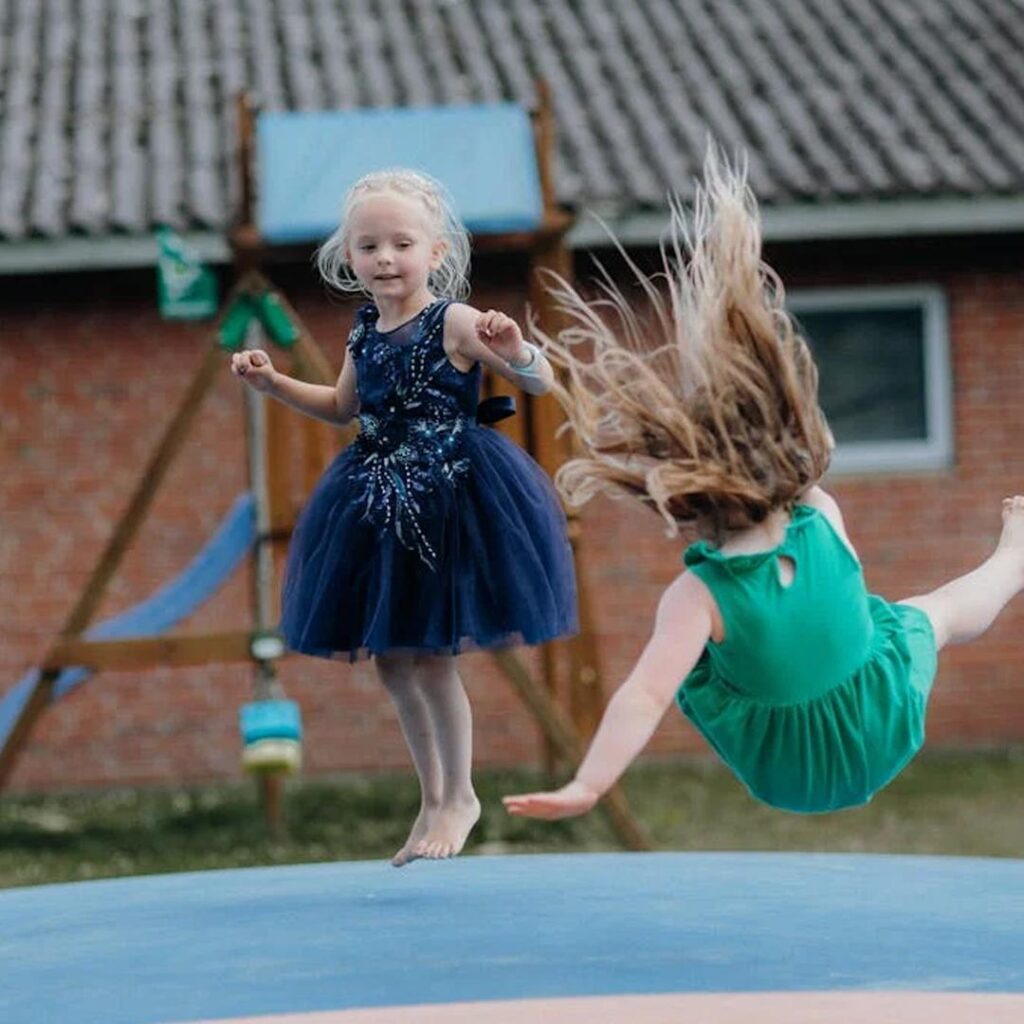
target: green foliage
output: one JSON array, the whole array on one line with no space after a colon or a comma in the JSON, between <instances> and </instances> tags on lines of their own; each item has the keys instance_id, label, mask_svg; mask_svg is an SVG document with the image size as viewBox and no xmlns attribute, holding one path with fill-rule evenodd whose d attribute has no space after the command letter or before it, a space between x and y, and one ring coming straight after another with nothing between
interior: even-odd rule
<instances>
[{"instance_id":1,"label":"green foliage","mask_svg":"<svg viewBox=\"0 0 1024 1024\"><path fill-rule=\"evenodd\" d=\"M386 858L401 845L418 808L418 791L413 777L374 776L292 782L287 795L288 838L273 841L266 833L255 787L245 783L200 788L7 797L0 801L0 887L125 875L332 860ZM659 848L689 850L793 850L1024 856L1024 751L996 754L933 755L919 758L896 782L865 808L815 818L784 814L755 803L726 771L709 763L643 764L630 773L626 787L638 818L648 827ZM510 818L499 803L502 794L537 788L545 783L540 773L517 771L479 773L477 784L485 812L467 847L470 854L592 851L618 848L603 814L553 823Z\"/></svg>"}]
</instances>

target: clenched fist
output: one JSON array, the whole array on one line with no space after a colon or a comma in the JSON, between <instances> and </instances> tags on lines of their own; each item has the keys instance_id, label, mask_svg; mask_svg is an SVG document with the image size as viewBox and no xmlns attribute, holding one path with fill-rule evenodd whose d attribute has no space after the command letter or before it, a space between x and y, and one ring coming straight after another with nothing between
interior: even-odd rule
<instances>
[{"instance_id":1,"label":"clenched fist","mask_svg":"<svg viewBox=\"0 0 1024 1024\"><path fill-rule=\"evenodd\" d=\"M506 361L526 361L525 356L529 354L524 350L522 333L516 321L500 311L489 310L478 315L475 326L477 338Z\"/></svg>"},{"instance_id":2,"label":"clenched fist","mask_svg":"<svg viewBox=\"0 0 1024 1024\"><path fill-rule=\"evenodd\" d=\"M269 355L264 350L254 349L234 353L231 358L231 372L241 378L255 390L261 392L267 392L272 388L276 372Z\"/></svg>"}]
</instances>

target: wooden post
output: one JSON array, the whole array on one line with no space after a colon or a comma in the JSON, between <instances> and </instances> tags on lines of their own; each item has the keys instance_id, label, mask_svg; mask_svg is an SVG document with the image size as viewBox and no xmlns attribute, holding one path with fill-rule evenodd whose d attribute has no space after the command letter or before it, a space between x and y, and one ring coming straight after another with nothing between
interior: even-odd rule
<instances>
[{"instance_id":1,"label":"wooden post","mask_svg":"<svg viewBox=\"0 0 1024 1024\"><path fill-rule=\"evenodd\" d=\"M351 443L359 430L355 422L340 428L303 416L300 429L302 439L302 467L303 493L310 494L334 453ZM338 374L294 308L282 294L275 293L281 306L298 329L299 335L292 352L294 373L307 382L335 386Z\"/></svg>"},{"instance_id":2,"label":"wooden post","mask_svg":"<svg viewBox=\"0 0 1024 1024\"><path fill-rule=\"evenodd\" d=\"M275 519L290 526L291 512L287 480L275 481L272 500L268 474L268 462L283 470L287 460L281 416L277 410L270 417L275 439L268 452L268 418L263 396L245 388L246 431L250 478L256 506L257 538L253 553L253 589L252 598L254 629L263 633L275 621L273 528ZM255 289L261 285L268 286L259 271L263 246L255 219L253 169L257 107L251 95L241 91L236 98L239 138L238 161L240 188L240 207L238 223L231 235L235 269L245 286ZM275 837L283 832L282 796L283 780L279 773L261 772L258 779L268 831ZM271 661L257 660L255 664L254 696L256 700L280 699L284 695ZM250 326L254 341L260 341L261 328L255 319Z\"/></svg>"},{"instance_id":3,"label":"wooden post","mask_svg":"<svg viewBox=\"0 0 1024 1024\"><path fill-rule=\"evenodd\" d=\"M240 276L259 269L262 257L262 242L255 219L254 210L255 189L253 175L257 105L252 94L241 90L236 96L236 111L238 134L237 168L239 173L240 205L238 221L230 235L235 271Z\"/></svg>"},{"instance_id":4,"label":"wooden post","mask_svg":"<svg viewBox=\"0 0 1024 1024\"><path fill-rule=\"evenodd\" d=\"M539 276L541 266L557 263L564 250L562 245L551 247L548 233L557 215L558 207L553 174L554 125L551 112L549 87L544 79L535 81L537 103L531 114L544 214L541 235L531 246L530 272L528 288L530 308L538 311L541 324L546 329L554 328L549 315L550 305ZM559 462L552 448L557 411L551 408L553 399L532 396L526 399L528 448L549 475L556 472ZM549 696L557 703L560 699L558 647L565 645L545 644L541 651L541 670ZM545 732L543 742L544 770L553 778L565 765L558 764L563 748Z\"/></svg>"},{"instance_id":5,"label":"wooden post","mask_svg":"<svg viewBox=\"0 0 1024 1024\"><path fill-rule=\"evenodd\" d=\"M247 445L249 465L250 487L254 498L256 521L256 540L253 550L253 581L252 600L254 629L258 633L268 630L275 619L274 574L271 543L271 507L267 468L267 398L247 387L244 391ZM256 698L260 700L276 699L282 695L274 676L272 662L257 662L260 668L256 688Z\"/></svg>"},{"instance_id":6,"label":"wooden post","mask_svg":"<svg viewBox=\"0 0 1024 1024\"><path fill-rule=\"evenodd\" d=\"M66 641L76 639L89 624L99 606L111 580L144 519L166 473L180 448L205 397L222 366L222 356L215 346L211 346L197 370L174 416L165 431L112 535L59 635L43 658L43 665L61 664L53 653ZM0 752L0 790L7 781L19 754L39 716L48 704L60 669L51 667L43 670Z\"/></svg>"},{"instance_id":7,"label":"wooden post","mask_svg":"<svg viewBox=\"0 0 1024 1024\"><path fill-rule=\"evenodd\" d=\"M544 227L533 248L530 282L530 303L540 325L548 334L556 334L565 324L548 291L546 278L553 274L568 282L573 279L573 261L563 237L573 221L558 206L554 180L554 124L549 87L543 79L536 83L538 103L533 117L539 174L545 213ZM586 740L593 735L601 715L603 702L589 595L579 551L580 530L576 511L567 509L570 536L576 568L580 634L569 643L569 697L572 716L578 730ZM530 429L532 450L543 467L553 475L571 454L569 443L555 436L565 419L554 398L546 396L530 400ZM549 654L545 659L545 674L552 692L558 693L551 680L556 668ZM553 752L549 744L546 752L551 763Z\"/></svg>"},{"instance_id":8,"label":"wooden post","mask_svg":"<svg viewBox=\"0 0 1024 1024\"><path fill-rule=\"evenodd\" d=\"M274 608L274 557L271 527L271 504L267 473L267 414L265 397L246 387L245 391L246 427L250 482L256 509L256 542L253 549L252 593L253 625L257 633L265 632L276 619ZM276 772L259 772L258 779L267 826L271 836L280 837L284 828L281 793L284 784L281 774ZM255 660L254 700L261 701L281 699L284 695L272 661ZM254 322L254 328L257 332L260 327Z\"/></svg>"},{"instance_id":9,"label":"wooden post","mask_svg":"<svg viewBox=\"0 0 1024 1024\"><path fill-rule=\"evenodd\" d=\"M547 769L551 772L559 758L578 763L603 713L603 699L591 601L580 550L581 530L577 512L567 509L569 537L577 576L579 634L568 642L570 719L558 706L557 664L552 646L547 644L542 657L546 686L531 689L529 676L506 659L502 666L537 717L545 737ZM551 273L570 283L573 277L573 261L564 239L573 220L559 208L555 191L553 167L554 145L554 122L548 85L541 79L536 84L538 104L533 119L539 173L545 213L544 224L531 249L530 304L544 332L555 335L565 324L546 286ZM546 396L529 400L529 422L531 449L540 463L552 476L572 453L568 440L556 436L565 418L553 397ZM624 793L617 785L609 792L602 804L617 834L629 849L649 849L650 841L632 815Z\"/></svg>"},{"instance_id":10,"label":"wooden post","mask_svg":"<svg viewBox=\"0 0 1024 1024\"><path fill-rule=\"evenodd\" d=\"M269 400L265 407L266 435L266 450L268 469L269 534L272 541L288 536L293 525L294 515L292 492L293 447L288 427L292 418L287 408L277 401Z\"/></svg>"}]
</instances>

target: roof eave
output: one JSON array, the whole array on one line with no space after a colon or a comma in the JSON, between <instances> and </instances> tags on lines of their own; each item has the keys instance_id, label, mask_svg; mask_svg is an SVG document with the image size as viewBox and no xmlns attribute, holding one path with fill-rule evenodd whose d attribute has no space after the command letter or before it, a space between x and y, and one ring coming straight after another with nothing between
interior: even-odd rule
<instances>
[{"instance_id":1,"label":"roof eave","mask_svg":"<svg viewBox=\"0 0 1024 1024\"><path fill-rule=\"evenodd\" d=\"M976 234L1011 234L1024 232L1024 196L975 198L917 199L820 205L797 204L761 207L764 235L767 242L784 242ZM30 274L154 267L158 251L152 235L91 237L74 236L0 243L0 275ZM667 235L670 211L666 210L629 211L603 218L603 222L583 214L568 234L569 246L578 250L610 246L609 231L625 246L655 246ZM218 265L231 262L230 246L225 235L211 231L183 232L183 236L207 262Z\"/></svg>"},{"instance_id":2,"label":"roof eave","mask_svg":"<svg viewBox=\"0 0 1024 1024\"><path fill-rule=\"evenodd\" d=\"M917 236L1015 233L1024 231L1024 196L1009 197L917 199L820 205L798 204L761 207L764 237L767 242L789 242ZM619 216L603 217L606 228L595 218L582 215L568 237L572 248L598 248L610 245L608 230L625 246L654 246L666 237L669 226L669 210L626 212Z\"/></svg>"},{"instance_id":3,"label":"roof eave","mask_svg":"<svg viewBox=\"0 0 1024 1024\"><path fill-rule=\"evenodd\" d=\"M152 267L156 265L158 250L154 234L140 235L70 236L48 239L36 238L13 242L0 242L0 275L36 274ZM186 242L192 246L203 260L213 265L231 262L230 248L224 235L211 231L181 232Z\"/></svg>"}]
</instances>

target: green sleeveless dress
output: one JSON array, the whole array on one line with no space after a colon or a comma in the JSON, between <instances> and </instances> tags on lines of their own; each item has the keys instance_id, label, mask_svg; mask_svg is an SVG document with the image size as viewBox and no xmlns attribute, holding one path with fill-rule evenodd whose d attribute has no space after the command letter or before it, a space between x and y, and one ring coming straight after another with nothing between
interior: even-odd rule
<instances>
[{"instance_id":1,"label":"green sleeveless dress","mask_svg":"<svg viewBox=\"0 0 1024 1024\"><path fill-rule=\"evenodd\" d=\"M706 542L698 542L685 551L684 563L710 588L726 627L723 643L709 642L698 664L683 683L676 698L681 709L756 798L777 808L804 813L826 812L865 803L900 772L923 745L926 706L938 659L931 622L920 609L888 602L867 592L860 564L823 515L809 506L796 506L783 543L770 551L728 557ZM796 569L790 586L779 580L778 558L789 557Z\"/></svg>"}]
</instances>

